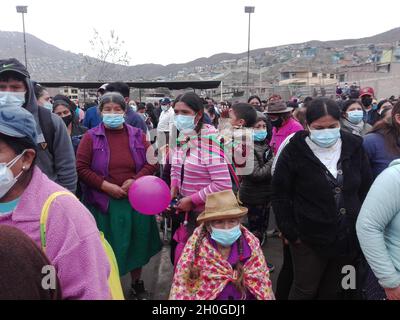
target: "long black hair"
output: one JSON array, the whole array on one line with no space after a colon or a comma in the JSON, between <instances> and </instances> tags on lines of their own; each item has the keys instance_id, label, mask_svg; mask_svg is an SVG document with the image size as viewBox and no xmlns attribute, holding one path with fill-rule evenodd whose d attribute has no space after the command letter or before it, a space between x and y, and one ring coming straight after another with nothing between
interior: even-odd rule
<instances>
[{"instance_id":1,"label":"long black hair","mask_svg":"<svg viewBox=\"0 0 400 320\"><path fill-rule=\"evenodd\" d=\"M155 113L155 106L151 103L147 103L146 106L146 111L150 118L155 128L158 126L158 119Z\"/></svg>"}]
</instances>

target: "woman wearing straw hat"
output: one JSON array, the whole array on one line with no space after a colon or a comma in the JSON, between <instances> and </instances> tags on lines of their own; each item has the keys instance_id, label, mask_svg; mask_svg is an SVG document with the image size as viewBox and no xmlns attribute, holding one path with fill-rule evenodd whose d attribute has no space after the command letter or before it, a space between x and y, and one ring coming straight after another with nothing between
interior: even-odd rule
<instances>
[{"instance_id":1,"label":"woman wearing straw hat","mask_svg":"<svg viewBox=\"0 0 400 320\"><path fill-rule=\"evenodd\" d=\"M227 190L207 195L205 211L198 216L197 222L201 224L194 232L185 247L176 269L170 294L170 300L273 300L274 296L268 270L265 259L257 238L241 225L241 218L247 214L247 208L240 207L232 190Z\"/></svg>"}]
</instances>

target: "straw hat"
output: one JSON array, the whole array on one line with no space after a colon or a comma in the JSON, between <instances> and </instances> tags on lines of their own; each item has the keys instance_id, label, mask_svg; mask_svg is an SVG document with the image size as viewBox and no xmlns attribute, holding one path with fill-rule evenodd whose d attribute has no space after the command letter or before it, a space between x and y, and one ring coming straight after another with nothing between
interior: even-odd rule
<instances>
[{"instance_id":1,"label":"straw hat","mask_svg":"<svg viewBox=\"0 0 400 320\"><path fill-rule=\"evenodd\" d=\"M224 219L230 219L239 218L246 215L249 209L239 206L238 202L232 190L226 190L220 192L209 194L207 197L205 208L205 211L198 216L197 221L198 223L202 223L208 221Z\"/></svg>"}]
</instances>

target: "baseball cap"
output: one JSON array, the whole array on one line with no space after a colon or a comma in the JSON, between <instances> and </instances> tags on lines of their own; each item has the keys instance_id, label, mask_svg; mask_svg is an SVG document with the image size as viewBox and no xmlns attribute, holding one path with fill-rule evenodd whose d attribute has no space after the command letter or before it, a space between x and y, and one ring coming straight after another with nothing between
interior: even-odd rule
<instances>
[{"instance_id":1,"label":"baseball cap","mask_svg":"<svg viewBox=\"0 0 400 320\"><path fill-rule=\"evenodd\" d=\"M24 65L16 59L14 58L10 58L12 59L4 59L0 60L0 74L4 72L15 72L20 74L27 78L31 78L30 77L29 73Z\"/></svg>"},{"instance_id":2,"label":"baseball cap","mask_svg":"<svg viewBox=\"0 0 400 320\"><path fill-rule=\"evenodd\" d=\"M5 106L5 107L0 108L0 133L9 136L19 138L27 137L31 139L36 144L37 138L36 123L32 114L24 108L9 107Z\"/></svg>"},{"instance_id":3,"label":"baseball cap","mask_svg":"<svg viewBox=\"0 0 400 320\"><path fill-rule=\"evenodd\" d=\"M171 102L172 101L168 98L164 98L163 100L162 98L161 104L166 105L166 104L170 104Z\"/></svg>"},{"instance_id":4,"label":"baseball cap","mask_svg":"<svg viewBox=\"0 0 400 320\"><path fill-rule=\"evenodd\" d=\"M373 88L369 87L364 87L366 88L362 88L360 91L360 97L362 97L366 95L369 95L373 97L374 96L374 92Z\"/></svg>"},{"instance_id":5,"label":"baseball cap","mask_svg":"<svg viewBox=\"0 0 400 320\"><path fill-rule=\"evenodd\" d=\"M107 86L108 86L108 83L105 84L102 85L102 87L101 85L97 91L98 93L99 91L104 92L105 91Z\"/></svg>"}]
</instances>

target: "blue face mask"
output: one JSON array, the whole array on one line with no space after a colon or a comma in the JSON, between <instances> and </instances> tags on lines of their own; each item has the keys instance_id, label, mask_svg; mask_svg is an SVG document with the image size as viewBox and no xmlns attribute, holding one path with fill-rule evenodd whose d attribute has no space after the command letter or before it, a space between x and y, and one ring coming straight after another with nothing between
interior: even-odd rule
<instances>
[{"instance_id":1,"label":"blue face mask","mask_svg":"<svg viewBox=\"0 0 400 320\"><path fill-rule=\"evenodd\" d=\"M240 224L235 227L231 229L218 229L211 226L212 231L211 236L211 238L220 244L225 247L229 247L230 246L238 240L242 234L240 227Z\"/></svg>"},{"instance_id":2,"label":"blue face mask","mask_svg":"<svg viewBox=\"0 0 400 320\"><path fill-rule=\"evenodd\" d=\"M364 114L362 110L355 110L347 113L348 115L348 120L353 123L356 124L358 124L363 120Z\"/></svg>"},{"instance_id":3,"label":"blue face mask","mask_svg":"<svg viewBox=\"0 0 400 320\"><path fill-rule=\"evenodd\" d=\"M45 102L47 103L44 103L43 107L49 110L49 111L53 111L53 105L49 102Z\"/></svg>"},{"instance_id":4,"label":"blue face mask","mask_svg":"<svg viewBox=\"0 0 400 320\"><path fill-rule=\"evenodd\" d=\"M340 128L332 128L334 129L313 130L310 129L310 138L314 143L323 148L328 148L332 146L337 142L340 137Z\"/></svg>"},{"instance_id":5,"label":"blue face mask","mask_svg":"<svg viewBox=\"0 0 400 320\"><path fill-rule=\"evenodd\" d=\"M194 130L195 128L195 124L194 122L195 116L177 115L175 115L174 119L174 123L176 127L179 131Z\"/></svg>"},{"instance_id":6,"label":"blue face mask","mask_svg":"<svg viewBox=\"0 0 400 320\"><path fill-rule=\"evenodd\" d=\"M378 105L377 104L373 104L372 107L373 110L377 110L378 109Z\"/></svg>"},{"instance_id":7,"label":"blue face mask","mask_svg":"<svg viewBox=\"0 0 400 320\"><path fill-rule=\"evenodd\" d=\"M6 107L4 106L11 107L21 107L25 102L25 98L26 92L10 92L2 91L4 92L0 92L0 107Z\"/></svg>"},{"instance_id":8,"label":"blue face mask","mask_svg":"<svg viewBox=\"0 0 400 320\"><path fill-rule=\"evenodd\" d=\"M122 114L103 114L103 118L102 120L105 126L109 128L114 129L119 128L125 122L124 115Z\"/></svg>"},{"instance_id":9,"label":"blue face mask","mask_svg":"<svg viewBox=\"0 0 400 320\"><path fill-rule=\"evenodd\" d=\"M267 130L255 130L253 134L254 141L259 142L260 142L264 141L267 137L268 133L267 134Z\"/></svg>"}]
</instances>

